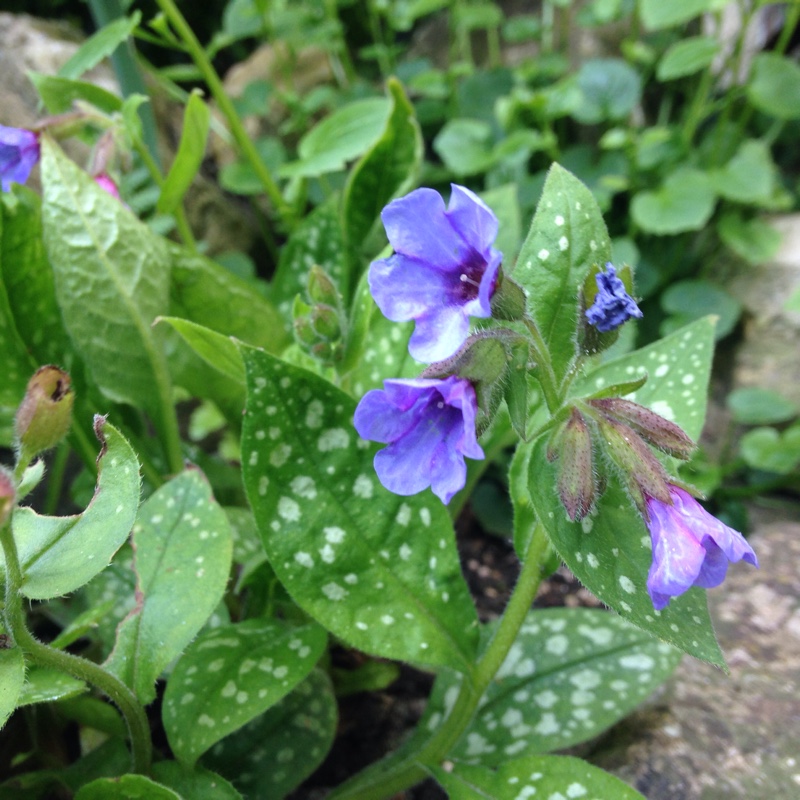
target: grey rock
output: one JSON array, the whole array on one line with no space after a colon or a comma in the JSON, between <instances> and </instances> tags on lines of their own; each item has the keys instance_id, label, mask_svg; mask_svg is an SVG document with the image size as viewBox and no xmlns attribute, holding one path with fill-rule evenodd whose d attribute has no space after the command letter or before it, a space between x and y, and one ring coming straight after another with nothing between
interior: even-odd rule
<instances>
[{"instance_id":1,"label":"grey rock","mask_svg":"<svg viewBox=\"0 0 800 800\"><path fill-rule=\"evenodd\" d=\"M787 520L785 513L757 511L756 531L750 540L760 559L760 571L740 564L732 566L723 586L708 593L718 636L730 669L729 677L708 664L686 657L657 700L610 730L588 759L618 775L651 800L789 800L800 797L800 569L800 522Z\"/></svg>"}]
</instances>

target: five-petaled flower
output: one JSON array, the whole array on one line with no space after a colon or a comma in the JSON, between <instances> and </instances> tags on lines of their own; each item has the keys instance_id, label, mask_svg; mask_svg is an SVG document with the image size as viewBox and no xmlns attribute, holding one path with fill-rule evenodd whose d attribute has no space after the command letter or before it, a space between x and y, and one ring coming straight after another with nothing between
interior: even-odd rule
<instances>
[{"instance_id":1,"label":"five-petaled flower","mask_svg":"<svg viewBox=\"0 0 800 800\"><path fill-rule=\"evenodd\" d=\"M374 465L379 479L386 488L398 495L412 495L428 487L446 504L465 485L466 477L465 457L482 460L484 453L476 439L475 418L477 407L475 392L469 381L453 376L442 379L402 379L384 380L384 390L372 390L362 398L355 412L354 425L361 437L389 445L375 454Z\"/></svg>"},{"instance_id":2,"label":"five-petaled flower","mask_svg":"<svg viewBox=\"0 0 800 800\"><path fill-rule=\"evenodd\" d=\"M0 125L0 183L4 192L9 191L12 182L24 183L40 157L40 148L37 135L29 130L10 127Z\"/></svg>"},{"instance_id":3,"label":"five-petaled flower","mask_svg":"<svg viewBox=\"0 0 800 800\"><path fill-rule=\"evenodd\" d=\"M613 330L631 318L641 318L643 314L634 300L627 294L623 281L617 276L615 267L609 262L605 266L605 272L601 271L595 275L598 290L593 305L586 310L586 317L589 323L596 327L598 331L604 333Z\"/></svg>"},{"instance_id":4,"label":"five-petaled flower","mask_svg":"<svg viewBox=\"0 0 800 800\"><path fill-rule=\"evenodd\" d=\"M487 318L491 316L490 300L495 288L502 254L492 246L497 235L498 221L492 211L470 190L454 184L447 210L441 196L430 188L420 188L392 202L383 210L381 217L390 243L396 252L391 257L371 263L369 274L370 289L377 304L386 317L394 321L415 320L416 326L409 343L409 352L418 361L429 363L449 357L463 344L469 332L469 316Z\"/></svg>"},{"instance_id":5,"label":"five-petaled flower","mask_svg":"<svg viewBox=\"0 0 800 800\"><path fill-rule=\"evenodd\" d=\"M721 584L725 577L728 563L743 560L757 567L757 557L740 533L727 526L706 511L697 501L681 488L670 485L671 506L653 498L647 498L648 524L653 547L653 560L647 580L647 587L655 609L660 610L670 603L670 598L681 594L693 586L712 588Z\"/></svg>"}]
</instances>

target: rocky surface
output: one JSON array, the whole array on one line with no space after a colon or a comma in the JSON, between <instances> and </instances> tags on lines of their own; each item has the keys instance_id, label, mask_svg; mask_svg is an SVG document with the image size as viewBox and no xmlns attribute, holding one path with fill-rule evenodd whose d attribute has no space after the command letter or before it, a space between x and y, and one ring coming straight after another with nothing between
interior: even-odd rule
<instances>
[{"instance_id":1,"label":"rocky surface","mask_svg":"<svg viewBox=\"0 0 800 800\"><path fill-rule=\"evenodd\" d=\"M597 746L590 760L623 778L650 800L786 800L800 796L800 524L783 510L773 512L755 511L756 531L750 540L760 560L760 571L740 565L733 566L723 587L709 592L712 616L731 671L728 677L710 665L686 657L656 703L642 709L612 729Z\"/></svg>"}]
</instances>

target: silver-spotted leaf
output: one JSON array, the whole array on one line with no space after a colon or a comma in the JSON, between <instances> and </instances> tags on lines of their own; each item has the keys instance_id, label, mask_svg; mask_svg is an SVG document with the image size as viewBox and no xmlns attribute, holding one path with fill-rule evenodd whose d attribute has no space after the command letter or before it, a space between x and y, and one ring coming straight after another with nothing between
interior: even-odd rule
<instances>
[{"instance_id":1,"label":"silver-spotted leaf","mask_svg":"<svg viewBox=\"0 0 800 800\"><path fill-rule=\"evenodd\" d=\"M275 704L309 674L324 650L326 639L325 631L314 623L294 627L272 620L249 620L239 624L221 627L207 632L194 641L175 666L165 690L162 718L172 750L181 762L191 765L216 742L240 728Z\"/></svg>"},{"instance_id":2,"label":"silver-spotted leaf","mask_svg":"<svg viewBox=\"0 0 800 800\"><path fill-rule=\"evenodd\" d=\"M296 603L347 643L377 655L433 666L446 665L464 671L472 661L477 643L477 617L460 569L451 523L446 508L429 491L410 497L397 497L380 485L372 464L376 447L360 439L352 426L355 401L322 378L251 348L243 348L248 394L241 445L245 488L271 565Z\"/></svg>"}]
</instances>

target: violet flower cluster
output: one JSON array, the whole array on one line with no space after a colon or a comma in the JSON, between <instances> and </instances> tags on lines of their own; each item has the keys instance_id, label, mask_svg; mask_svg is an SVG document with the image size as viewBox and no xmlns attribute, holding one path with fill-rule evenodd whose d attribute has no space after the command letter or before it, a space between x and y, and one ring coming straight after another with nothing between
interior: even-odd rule
<instances>
[{"instance_id":1,"label":"violet flower cluster","mask_svg":"<svg viewBox=\"0 0 800 800\"><path fill-rule=\"evenodd\" d=\"M13 182L22 184L26 182L30 173L40 158L40 149L38 136L29 130L10 127L0 125L0 184L4 192L9 191Z\"/></svg>"},{"instance_id":2,"label":"violet flower cluster","mask_svg":"<svg viewBox=\"0 0 800 800\"><path fill-rule=\"evenodd\" d=\"M490 300L496 286L502 254L493 247L499 225L496 216L472 191L454 184L448 208L438 193L424 187L388 204L381 215L394 255L372 263L368 274L371 292L380 310L392 321L415 321L415 330L409 342L409 352L417 360L428 363L450 357L463 345L469 333L470 317L491 317ZM429 487L446 504L466 483L465 457L479 459L485 456L477 442L475 424L478 406L474 389L470 382L454 375L442 379L386 380L382 390L369 391L359 403L353 422L360 436L389 445L375 455L375 469L383 485L395 494L410 495Z\"/></svg>"},{"instance_id":3,"label":"violet flower cluster","mask_svg":"<svg viewBox=\"0 0 800 800\"><path fill-rule=\"evenodd\" d=\"M728 562L744 561L758 568L758 561L755 553L739 532L727 526L706 511L694 498L681 488L670 485L671 506L653 498L647 498L648 525L653 547L653 560L648 576L647 587L655 609L660 611L670 602L670 598L682 594L693 586L711 588L721 585L726 575Z\"/></svg>"}]
</instances>

